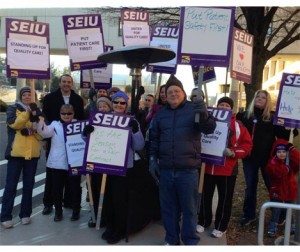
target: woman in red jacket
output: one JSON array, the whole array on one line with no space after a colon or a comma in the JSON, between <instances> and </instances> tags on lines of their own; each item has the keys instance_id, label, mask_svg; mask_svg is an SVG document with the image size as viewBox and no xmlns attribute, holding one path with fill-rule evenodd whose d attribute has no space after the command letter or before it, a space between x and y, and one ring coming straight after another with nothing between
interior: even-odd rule
<instances>
[{"instance_id":1,"label":"woman in red jacket","mask_svg":"<svg viewBox=\"0 0 300 252\"><path fill-rule=\"evenodd\" d=\"M298 193L298 185L296 175L299 171L300 156L300 152L290 143L283 139L278 138L274 143L272 149L271 156L266 167L266 172L270 177L270 189L269 191L270 201L275 202L288 203L292 203L296 202ZM281 211L285 211L280 208L272 208L272 213L268 233L268 237L274 237L278 230L278 222ZM295 232L295 224L292 224L291 232Z\"/></svg>"},{"instance_id":2,"label":"woman in red jacket","mask_svg":"<svg viewBox=\"0 0 300 252\"><path fill-rule=\"evenodd\" d=\"M222 237L225 232L226 234L227 227L230 219L232 207L232 202L235 184L238 171L238 160L247 156L252 148L252 141L249 133L246 128L235 119L235 115L233 113L229 130L229 137L227 147L223 152L226 157L224 166L220 165L216 165L206 164L204 181L200 211L198 218L197 232L200 233L204 232L204 229L210 226L213 218L212 207L212 203L215 187L217 187L218 193L218 203L215 218L214 229L211 234L212 237L218 238ZM232 99L228 97L224 97L218 100L217 107L220 108L232 110L234 103Z\"/></svg>"}]
</instances>

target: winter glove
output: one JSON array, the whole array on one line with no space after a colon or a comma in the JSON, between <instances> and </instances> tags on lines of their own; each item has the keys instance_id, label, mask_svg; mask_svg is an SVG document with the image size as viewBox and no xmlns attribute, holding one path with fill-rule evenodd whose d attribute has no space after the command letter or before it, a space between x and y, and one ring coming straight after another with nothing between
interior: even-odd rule
<instances>
[{"instance_id":1,"label":"winter glove","mask_svg":"<svg viewBox=\"0 0 300 252\"><path fill-rule=\"evenodd\" d=\"M42 114L41 110L38 107L36 103L30 103L29 105L31 112L30 117L30 121L33 122L38 122L39 120L39 116L43 115Z\"/></svg>"},{"instance_id":2,"label":"winter glove","mask_svg":"<svg viewBox=\"0 0 300 252\"><path fill-rule=\"evenodd\" d=\"M145 90L143 86L140 86L138 92L137 92L140 96L144 94L145 92Z\"/></svg>"},{"instance_id":3,"label":"winter glove","mask_svg":"<svg viewBox=\"0 0 300 252\"><path fill-rule=\"evenodd\" d=\"M128 125L129 126L132 128L132 132L134 133L138 132L139 128L138 122L134 119L130 121Z\"/></svg>"},{"instance_id":4,"label":"winter glove","mask_svg":"<svg viewBox=\"0 0 300 252\"><path fill-rule=\"evenodd\" d=\"M235 155L234 151L230 150L232 149L226 148L224 151L224 155L227 157L234 157Z\"/></svg>"},{"instance_id":5,"label":"winter glove","mask_svg":"<svg viewBox=\"0 0 300 252\"><path fill-rule=\"evenodd\" d=\"M206 121L208 118L208 113L206 108L206 104L204 103L203 99L197 99L194 103L194 110L195 114L199 114L200 116L200 122Z\"/></svg>"},{"instance_id":6,"label":"winter glove","mask_svg":"<svg viewBox=\"0 0 300 252\"><path fill-rule=\"evenodd\" d=\"M159 176L160 174L158 162L156 157L152 156L150 156L149 163L149 171L151 175L155 180L158 185L159 180Z\"/></svg>"},{"instance_id":7,"label":"winter glove","mask_svg":"<svg viewBox=\"0 0 300 252\"><path fill-rule=\"evenodd\" d=\"M294 138L298 136L299 133L297 129L295 128L293 131L293 136Z\"/></svg>"},{"instance_id":8,"label":"winter glove","mask_svg":"<svg viewBox=\"0 0 300 252\"><path fill-rule=\"evenodd\" d=\"M96 92L94 88L90 88L89 93L89 99L92 100L93 100L94 96L96 96L97 93Z\"/></svg>"},{"instance_id":9,"label":"winter glove","mask_svg":"<svg viewBox=\"0 0 300 252\"><path fill-rule=\"evenodd\" d=\"M88 125L85 126L83 130L83 136L87 137L87 135L94 131L94 126L88 124Z\"/></svg>"},{"instance_id":10,"label":"winter glove","mask_svg":"<svg viewBox=\"0 0 300 252\"><path fill-rule=\"evenodd\" d=\"M286 149L289 151L291 151L294 147L292 143L288 143L286 146Z\"/></svg>"},{"instance_id":11,"label":"winter glove","mask_svg":"<svg viewBox=\"0 0 300 252\"><path fill-rule=\"evenodd\" d=\"M35 134L35 130L31 128L25 128L21 130L21 135L24 136L29 136Z\"/></svg>"}]
</instances>

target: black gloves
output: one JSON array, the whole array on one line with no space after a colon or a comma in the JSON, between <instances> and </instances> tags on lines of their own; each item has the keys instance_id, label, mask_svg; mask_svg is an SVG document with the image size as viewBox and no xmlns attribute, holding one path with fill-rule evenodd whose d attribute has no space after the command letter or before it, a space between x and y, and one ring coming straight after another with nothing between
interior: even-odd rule
<instances>
[{"instance_id":1,"label":"black gloves","mask_svg":"<svg viewBox=\"0 0 300 252\"><path fill-rule=\"evenodd\" d=\"M207 111L205 101L204 103L203 99L197 99L194 103L194 110L195 114L199 114L200 116L200 121L206 121L208 118L208 113Z\"/></svg>"},{"instance_id":2,"label":"black gloves","mask_svg":"<svg viewBox=\"0 0 300 252\"><path fill-rule=\"evenodd\" d=\"M140 86L138 92L137 92L140 96L144 94L145 92L145 90L143 86Z\"/></svg>"},{"instance_id":3,"label":"black gloves","mask_svg":"<svg viewBox=\"0 0 300 252\"><path fill-rule=\"evenodd\" d=\"M132 132L134 133L138 132L139 129L138 122L134 119L130 121L128 125L129 126L132 128Z\"/></svg>"},{"instance_id":4,"label":"black gloves","mask_svg":"<svg viewBox=\"0 0 300 252\"><path fill-rule=\"evenodd\" d=\"M89 93L89 99L92 100L93 100L94 96L96 96L97 93L96 92L94 88L90 88Z\"/></svg>"},{"instance_id":5,"label":"black gloves","mask_svg":"<svg viewBox=\"0 0 300 252\"><path fill-rule=\"evenodd\" d=\"M288 143L286 146L287 151L291 151L294 147L295 146L291 143Z\"/></svg>"},{"instance_id":6,"label":"black gloves","mask_svg":"<svg viewBox=\"0 0 300 252\"><path fill-rule=\"evenodd\" d=\"M35 130L31 128L25 128L20 131L20 132L22 136L29 136L35 134Z\"/></svg>"},{"instance_id":7,"label":"black gloves","mask_svg":"<svg viewBox=\"0 0 300 252\"><path fill-rule=\"evenodd\" d=\"M158 162L157 158L154 156L150 156L149 163L149 171L151 175L155 180L158 185L159 182L159 176L160 174Z\"/></svg>"},{"instance_id":8,"label":"black gloves","mask_svg":"<svg viewBox=\"0 0 300 252\"><path fill-rule=\"evenodd\" d=\"M43 115L42 114L41 110L38 107L36 103L30 103L29 106L31 111L30 116L30 121L33 122L38 122L39 120L39 116Z\"/></svg>"},{"instance_id":9,"label":"black gloves","mask_svg":"<svg viewBox=\"0 0 300 252\"><path fill-rule=\"evenodd\" d=\"M85 126L83 130L83 134L82 132L83 136L85 136L86 138L87 135L94 131L94 126L88 124L88 125Z\"/></svg>"}]
</instances>

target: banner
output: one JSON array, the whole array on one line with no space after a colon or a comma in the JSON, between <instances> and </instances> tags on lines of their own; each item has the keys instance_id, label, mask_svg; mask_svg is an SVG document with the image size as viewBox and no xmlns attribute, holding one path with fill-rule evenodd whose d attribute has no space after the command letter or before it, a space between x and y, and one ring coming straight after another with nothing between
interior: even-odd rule
<instances>
[{"instance_id":1,"label":"banner","mask_svg":"<svg viewBox=\"0 0 300 252\"><path fill-rule=\"evenodd\" d=\"M240 30L234 27L234 32L232 49L231 66L231 78L242 81L246 83L251 83L252 81L252 64L253 48L253 44L254 36L242 30Z\"/></svg>"},{"instance_id":2,"label":"banner","mask_svg":"<svg viewBox=\"0 0 300 252\"><path fill-rule=\"evenodd\" d=\"M235 8L231 7L226 8L226 7L221 8L213 7L181 7L179 37L178 46L177 63L180 64L199 65L204 66L227 67L229 66L229 61L231 49L231 39L233 31L234 13Z\"/></svg>"},{"instance_id":3,"label":"banner","mask_svg":"<svg viewBox=\"0 0 300 252\"><path fill-rule=\"evenodd\" d=\"M279 92L276 109L275 113L274 124L280 125L291 128L300 128L300 74L293 74L283 73Z\"/></svg>"},{"instance_id":4,"label":"banner","mask_svg":"<svg viewBox=\"0 0 300 252\"><path fill-rule=\"evenodd\" d=\"M164 48L172 50L177 53L178 45L178 41L179 27L177 26L155 26L152 30L151 37L150 46ZM152 64L147 65L147 71L155 73L160 73L175 74L177 69L177 61L176 56L175 58L169 61Z\"/></svg>"},{"instance_id":5,"label":"banner","mask_svg":"<svg viewBox=\"0 0 300 252\"><path fill-rule=\"evenodd\" d=\"M216 123L217 125L215 130L213 134L206 135L202 133L201 142L201 161L209 164L224 165L225 163L225 157L223 153L227 145L228 134L231 121L232 111L230 110L209 107L208 110L216 119Z\"/></svg>"},{"instance_id":6,"label":"banner","mask_svg":"<svg viewBox=\"0 0 300 252\"><path fill-rule=\"evenodd\" d=\"M121 12L121 18L123 34L123 45L126 46L149 46L150 40L150 34L149 17L149 13L148 13L144 11L138 11L134 10L122 9Z\"/></svg>"},{"instance_id":7,"label":"banner","mask_svg":"<svg viewBox=\"0 0 300 252\"><path fill-rule=\"evenodd\" d=\"M131 129L128 124L132 116L109 113L97 112L93 112L90 118L90 124L94 126L94 131L87 137L87 146L84 157L84 166L87 172L102 173L121 176L125 176L127 169L127 162L129 149L131 142Z\"/></svg>"},{"instance_id":8,"label":"banner","mask_svg":"<svg viewBox=\"0 0 300 252\"><path fill-rule=\"evenodd\" d=\"M79 121L68 123L63 124L64 130L65 143L66 149L69 168L69 174L72 175L79 175L86 174L86 170L83 166L83 161L85 149L86 144L82 137L82 132L84 128L88 123L88 121L89 120Z\"/></svg>"},{"instance_id":9,"label":"banner","mask_svg":"<svg viewBox=\"0 0 300 252\"><path fill-rule=\"evenodd\" d=\"M101 18L100 14L90 14L88 15L81 15L63 16L64 31L65 31L67 46L70 59L70 65L71 71L86 69L90 69L104 67L107 65L97 61L97 57L104 52L104 42L102 25Z\"/></svg>"},{"instance_id":10,"label":"banner","mask_svg":"<svg viewBox=\"0 0 300 252\"><path fill-rule=\"evenodd\" d=\"M22 20L6 18L6 49L7 61L6 70L8 78L14 77L15 78L38 79L50 79L50 54L49 31L49 24L45 23L29 21L30 20Z\"/></svg>"}]
</instances>

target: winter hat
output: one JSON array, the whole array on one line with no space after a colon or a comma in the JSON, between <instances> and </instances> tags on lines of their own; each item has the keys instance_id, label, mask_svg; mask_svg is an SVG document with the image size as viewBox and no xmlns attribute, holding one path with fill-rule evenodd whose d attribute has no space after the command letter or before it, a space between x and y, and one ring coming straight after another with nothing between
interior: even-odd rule
<instances>
[{"instance_id":1,"label":"winter hat","mask_svg":"<svg viewBox=\"0 0 300 252\"><path fill-rule=\"evenodd\" d=\"M112 103L109 97L105 96L101 96L101 97L97 99L97 108L99 104L99 102L105 102L109 107L111 111L112 109Z\"/></svg>"},{"instance_id":2,"label":"winter hat","mask_svg":"<svg viewBox=\"0 0 300 252\"><path fill-rule=\"evenodd\" d=\"M19 94L19 99L21 99L23 94L27 92L31 93L31 91L30 87L26 86L22 88L21 87Z\"/></svg>"},{"instance_id":3,"label":"winter hat","mask_svg":"<svg viewBox=\"0 0 300 252\"><path fill-rule=\"evenodd\" d=\"M126 103L128 103L129 98L123 91L119 91L112 96L112 100L113 102L116 98L120 97L125 99Z\"/></svg>"},{"instance_id":4,"label":"winter hat","mask_svg":"<svg viewBox=\"0 0 300 252\"><path fill-rule=\"evenodd\" d=\"M225 97L227 96L220 98L217 103L217 106L222 103L226 103L230 105L231 109L233 109L234 105L234 101L229 97Z\"/></svg>"},{"instance_id":5,"label":"winter hat","mask_svg":"<svg viewBox=\"0 0 300 252\"><path fill-rule=\"evenodd\" d=\"M275 146L274 151L274 156L278 150L287 150L287 146L284 144L279 144Z\"/></svg>"},{"instance_id":6,"label":"winter hat","mask_svg":"<svg viewBox=\"0 0 300 252\"><path fill-rule=\"evenodd\" d=\"M109 96L111 93L111 92L115 92L115 93L119 91L120 91L120 89L116 87L111 87L108 91Z\"/></svg>"},{"instance_id":7,"label":"winter hat","mask_svg":"<svg viewBox=\"0 0 300 252\"><path fill-rule=\"evenodd\" d=\"M171 75L166 83L166 86L165 91L167 95L167 89L171 86L176 86L183 90L183 92L185 92L183 88L183 86L180 80L178 80L172 73Z\"/></svg>"}]
</instances>

